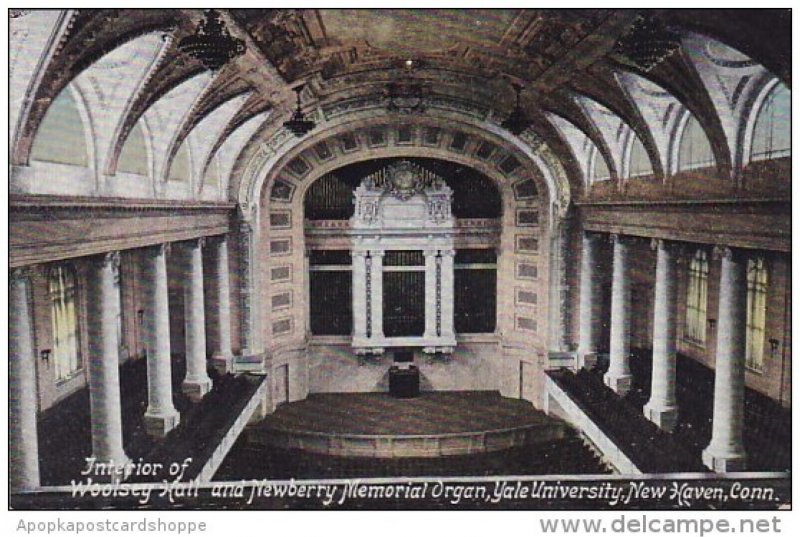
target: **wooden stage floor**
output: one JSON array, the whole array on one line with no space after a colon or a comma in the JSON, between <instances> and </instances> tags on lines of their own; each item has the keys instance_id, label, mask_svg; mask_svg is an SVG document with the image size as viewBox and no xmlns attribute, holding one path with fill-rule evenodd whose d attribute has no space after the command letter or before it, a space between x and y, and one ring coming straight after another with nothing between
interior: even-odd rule
<instances>
[{"instance_id":1,"label":"wooden stage floor","mask_svg":"<svg viewBox=\"0 0 800 537\"><path fill-rule=\"evenodd\" d=\"M456 392L424 392L418 397L410 399L397 399L385 393L310 394L306 400L281 405L276 411L248 431L248 438L258 443L289 449L297 449L338 456L391 457L427 457L488 452L559 438L563 435L564 424L538 411L527 401L505 398L493 391L460 391Z\"/></svg>"}]
</instances>

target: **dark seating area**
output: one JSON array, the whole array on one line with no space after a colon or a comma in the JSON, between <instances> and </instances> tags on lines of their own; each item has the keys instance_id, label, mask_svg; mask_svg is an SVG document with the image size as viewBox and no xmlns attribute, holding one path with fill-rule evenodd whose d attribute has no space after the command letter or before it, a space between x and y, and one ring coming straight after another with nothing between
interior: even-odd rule
<instances>
[{"instance_id":1,"label":"dark seating area","mask_svg":"<svg viewBox=\"0 0 800 537\"><path fill-rule=\"evenodd\" d=\"M671 435L662 431L643 416L642 409L649 399L652 364L652 353L648 350L637 349L632 351L631 368L634 378L632 389L624 398L620 398L603 384L602 376L609 364L601 362L593 371L581 371L576 374L566 371L555 372L550 375L573 396L592 419L645 471L652 472L706 470L701 461L701 455L711 438L713 407L714 371L687 356L678 355L676 395L680 411L677 427ZM750 389L745 390L745 448L748 454L747 470L756 471L783 471L791 469L791 413L767 397Z\"/></svg>"},{"instance_id":2,"label":"dark seating area","mask_svg":"<svg viewBox=\"0 0 800 537\"><path fill-rule=\"evenodd\" d=\"M163 439L156 439L146 434L143 418L147 405L147 369L145 360L130 360L121 367L120 376L124 446L127 454L132 461L158 462L167 463L192 458L193 462L187 469L185 478L190 478L202 469L203 463L244 407L263 379L262 377L228 377L214 378L214 389L199 403L193 404L180 392L180 384L185 372L185 361L176 355L173 359L173 391L176 408L181 412L181 423ZM85 466L85 458L91 456L90 406L88 389L84 388L48 410L39 418L38 429L42 485L63 485L80 478L80 472ZM157 481L163 476L154 476Z\"/></svg>"},{"instance_id":3,"label":"dark seating area","mask_svg":"<svg viewBox=\"0 0 800 537\"><path fill-rule=\"evenodd\" d=\"M748 457L747 469L754 471L791 471L791 412L768 397L754 390L745 388L744 442ZM712 429L714 381L714 371L698 361L678 354L676 367L677 381L676 392L679 408L679 421L674 434L690 449L699 454L710 442ZM650 350L636 349L633 353L631 365L635 380L634 388L625 399L640 410L649 398L652 366L652 354Z\"/></svg>"},{"instance_id":4,"label":"dark seating area","mask_svg":"<svg viewBox=\"0 0 800 537\"><path fill-rule=\"evenodd\" d=\"M85 459L92 454L89 387L76 392L43 413L38 419L38 430L41 480L43 485L62 485L80 477L80 472L85 466ZM133 460L144 459L159 443L145 433L143 417L147 406L147 367L145 359L133 359L125 362L120 369L121 408L123 428L123 440L128 457ZM175 406L183 414L192 404L180 391L180 384L185 372L185 360L176 355L173 359L172 374Z\"/></svg>"},{"instance_id":5,"label":"dark seating area","mask_svg":"<svg viewBox=\"0 0 800 537\"><path fill-rule=\"evenodd\" d=\"M193 460L187 467L184 476L185 481L197 476L219 443L243 410L265 377L261 376L233 376L227 375L215 380L214 388L198 403L189 407L182 415L182 422L162 441L158 443L143 459L152 463L162 463L165 469L171 463L184 461L189 458ZM160 481L164 476L154 476L154 480Z\"/></svg>"},{"instance_id":6,"label":"dark seating area","mask_svg":"<svg viewBox=\"0 0 800 537\"><path fill-rule=\"evenodd\" d=\"M604 385L601 375L581 369L577 374L567 370L548 373L552 379L570 395L584 412L627 456L641 471L648 473L694 472L705 471L700 459L687 449L671 435L662 431L654 424L648 420L632 405L627 401L618 397L613 391Z\"/></svg>"}]
</instances>

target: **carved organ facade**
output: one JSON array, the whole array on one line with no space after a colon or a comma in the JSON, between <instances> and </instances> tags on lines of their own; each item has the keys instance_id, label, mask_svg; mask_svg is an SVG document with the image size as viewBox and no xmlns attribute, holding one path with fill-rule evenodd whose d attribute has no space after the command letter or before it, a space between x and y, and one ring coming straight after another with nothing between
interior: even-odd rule
<instances>
[{"instance_id":1,"label":"carved organ facade","mask_svg":"<svg viewBox=\"0 0 800 537\"><path fill-rule=\"evenodd\" d=\"M454 242L455 220L451 211L453 192L441 178L407 161L399 161L366 177L354 191L355 212L350 222L352 267L353 349L360 354L380 354L391 347L417 347L428 353L451 353L456 345L454 326Z\"/></svg>"}]
</instances>

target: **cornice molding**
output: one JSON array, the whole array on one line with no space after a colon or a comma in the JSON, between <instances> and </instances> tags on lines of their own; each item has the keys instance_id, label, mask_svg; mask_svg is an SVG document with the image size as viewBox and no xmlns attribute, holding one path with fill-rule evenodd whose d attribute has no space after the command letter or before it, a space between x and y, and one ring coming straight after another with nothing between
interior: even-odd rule
<instances>
[{"instance_id":1,"label":"cornice molding","mask_svg":"<svg viewBox=\"0 0 800 537\"><path fill-rule=\"evenodd\" d=\"M79 197L67 196L32 195L10 195L9 202L9 212L17 213L41 210L110 210L132 212L167 211L227 212L235 209L237 204L231 203L145 199Z\"/></svg>"}]
</instances>

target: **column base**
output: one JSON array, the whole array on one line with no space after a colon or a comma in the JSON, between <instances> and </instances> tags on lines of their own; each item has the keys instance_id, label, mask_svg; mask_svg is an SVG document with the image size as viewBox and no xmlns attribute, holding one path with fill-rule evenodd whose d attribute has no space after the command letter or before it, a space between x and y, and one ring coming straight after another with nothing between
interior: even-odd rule
<instances>
[{"instance_id":1,"label":"column base","mask_svg":"<svg viewBox=\"0 0 800 537\"><path fill-rule=\"evenodd\" d=\"M719 473L726 473L746 470L746 456L744 452L731 452L728 450L718 450L709 445L702 453L702 460L704 465L713 471Z\"/></svg>"},{"instance_id":2,"label":"column base","mask_svg":"<svg viewBox=\"0 0 800 537\"><path fill-rule=\"evenodd\" d=\"M628 374L622 375L607 373L604 376L604 384L609 387L617 394L624 397L631 389L632 385L632 375Z\"/></svg>"},{"instance_id":3,"label":"column base","mask_svg":"<svg viewBox=\"0 0 800 537\"><path fill-rule=\"evenodd\" d=\"M180 423L180 414L177 410L173 409L168 412L155 413L145 412L144 419L145 429L148 435L160 438L164 437Z\"/></svg>"},{"instance_id":4,"label":"column base","mask_svg":"<svg viewBox=\"0 0 800 537\"><path fill-rule=\"evenodd\" d=\"M661 407L651 406L649 403L644 406L643 411L645 417L667 432L672 432L677 424L678 416L678 410L677 406Z\"/></svg>"},{"instance_id":5,"label":"column base","mask_svg":"<svg viewBox=\"0 0 800 537\"><path fill-rule=\"evenodd\" d=\"M233 372L233 354L231 353L224 354L219 352L215 352L211 359L211 367L221 375L224 375Z\"/></svg>"},{"instance_id":6,"label":"column base","mask_svg":"<svg viewBox=\"0 0 800 537\"><path fill-rule=\"evenodd\" d=\"M580 352L580 350L577 354L577 366L579 370L582 369L590 370L595 368L597 364L598 360L598 354L595 352Z\"/></svg>"},{"instance_id":7,"label":"column base","mask_svg":"<svg viewBox=\"0 0 800 537\"><path fill-rule=\"evenodd\" d=\"M182 384L182 392L194 403L199 402L211 390L212 382L207 376L205 379L200 379L184 380Z\"/></svg>"}]
</instances>

